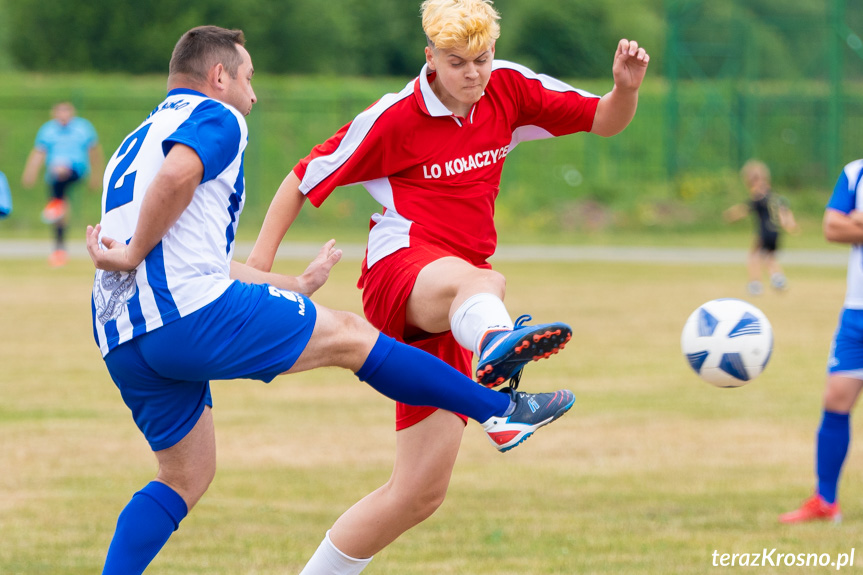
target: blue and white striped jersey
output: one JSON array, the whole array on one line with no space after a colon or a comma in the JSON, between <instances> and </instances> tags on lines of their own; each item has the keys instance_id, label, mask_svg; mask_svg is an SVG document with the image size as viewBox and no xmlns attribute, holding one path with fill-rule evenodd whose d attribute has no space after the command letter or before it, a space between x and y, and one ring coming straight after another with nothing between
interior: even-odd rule
<instances>
[{"instance_id":1,"label":"blue and white striped jersey","mask_svg":"<svg viewBox=\"0 0 863 575\"><path fill-rule=\"evenodd\" d=\"M162 240L131 273L97 271L93 285L92 304L94 335L103 355L118 345L196 311L221 296L231 283L229 275L236 228L245 199L243 156L249 134L243 116L232 107L192 90L178 89L171 91L138 128L126 138L108 162L104 176L101 219L102 235L128 243L135 230L143 197L173 144L180 143L195 149L204 166L204 176L190 204Z\"/></svg>"},{"instance_id":2,"label":"blue and white striped jersey","mask_svg":"<svg viewBox=\"0 0 863 575\"><path fill-rule=\"evenodd\" d=\"M846 165L839 177L827 207L847 214L854 210L863 210L863 159L859 159ZM847 278L847 286L844 307L850 309L863 309L863 246L854 243L851 247L849 258Z\"/></svg>"}]
</instances>

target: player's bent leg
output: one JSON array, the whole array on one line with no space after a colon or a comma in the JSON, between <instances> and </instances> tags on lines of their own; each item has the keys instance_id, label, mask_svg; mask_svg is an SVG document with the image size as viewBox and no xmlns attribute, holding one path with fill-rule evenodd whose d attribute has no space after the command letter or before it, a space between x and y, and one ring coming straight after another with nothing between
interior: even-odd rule
<instances>
[{"instance_id":1,"label":"player's bent leg","mask_svg":"<svg viewBox=\"0 0 863 575\"><path fill-rule=\"evenodd\" d=\"M407 303L406 317L407 323L429 333L442 333L451 329L451 321L460 306L472 296L482 293L490 294L502 302L505 295L506 280L503 275L491 269L479 268L462 259L454 257L445 257L427 264L418 274ZM476 352L472 345L463 344L466 348ZM504 310L506 322L511 320Z\"/></svg>"},{"instance_id":2,"label":"player's bent leg","mask_svg":"<svg viewBox=\"0 0 863 575\"><path fill-rule=\"evenodd\" d=\"M316 306L318 318L308 345L288 373L292 373L323 366L339 366L349 368L362 380L387 397L409 405L431 406L463 414L482 423L493 416L505 414L513 406L510 398L504 394L493 392L476 385L467 377L442 361L423 351L382 335L367 322L354 314L329 310L321 306Z\"/></svg>"},{"instance_id":3,"label":"player's bent leg","mask_svg":"<svg viewBox=\"0 0 863 575\"><path fill-rule=\"evenodd\" d=\"M405 404L417 406L430 406L465 415L481 423L497 448L502 451L511 449L529 437L539 428L557 419L567 412L574 402L574 395L568 390L536 395L511 392L496 392L477 385L462 373L439 359L421 350L396 341L379 333L357 316L316 306L318 317L309 345L290 372L326 365L333 365L353 368L363 354L367 353L360 368L355 371L357 377L385 396ZM368 352L371 337L376 339Z\"/></svg>"},{"instance_id":4,"label":"player's bent leg","mask_svg":"<svg viewBox=\"0 0 863 575\"><path fill-rule=\"evenodd\" d=\"M415 425L397 432L396 458L392 475L387 483L361 500L343 514L335 523L330 533L330 538L339 550L354 557L370 557L391 543L403 533L432 515L444 500L455 463L464 429L464 421L449 412L438 411Z\"/></svg>"},{"instance_id":5,"label":"player's bent leg","mask_svg":"<svg viewBox=\"0 0 863 575\"><path fill-rule=\"evenodd\" d=\"M500 385L519 374L526 363L549 357L562 349L571 337L571 328L565 323L544 324L516 329L521 325L514 325L502 300L505 293L505 277L493 270L478 268L460 258L446 257L427 264L419 273L407 303L406 319L409 324L431 333L439 333L450 329L461 346L480 356L476 374L477 381L491 387Z\"/></svg>"},{"instance_id":6,"label":"player's bent leg","mask_svg":"<svg viewBox=\"0 0 863 575\"><path fill-rule=\"evenodd\" d=\"M317 315L313 332L305 348L297 360L287 373L296 373L326 366L342 367L355 372L359 371L367 359L377 340L379 332L365 320L354 313L334 310L315 304Z\"/></svg>"}]
</instances>

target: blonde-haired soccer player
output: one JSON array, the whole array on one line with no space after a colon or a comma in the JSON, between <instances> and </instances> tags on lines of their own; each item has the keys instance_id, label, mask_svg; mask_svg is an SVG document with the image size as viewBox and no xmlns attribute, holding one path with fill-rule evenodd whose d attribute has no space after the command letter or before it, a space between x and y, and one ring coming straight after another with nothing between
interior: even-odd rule
<instances>
[{"instance_id":1,"label":"blonde-haired soccer player","mask_svg":"<svg viewBox=\"0 0 863 575\"><path fill-rule=\"evenodd\" d=\"M461 1L438 1L426 0L422 5L422 26L432 49L444 50L463 49L471 53L478 53L488 49L500 36L499 15L490 2L485 0Z\"/></svg>"},{"instance_id":2,"label":"blonde-haired soccer player","mask_svg":"<svg viewBox=\"0 0 863 575\"><path fill-rule=\"evenodd\" d=\"M613 61L614 88L601 98L514 63L494 59L499 17L489 0L428 0L422 4L422 24L428 40L423 70L399 93L385 95L298 163L284 180L272 202L248 264L269 271L280 242L308 198L317 207L339 186L361 182L384 209L373 216L360 282L367 319L385 333L434 354L469 375L473 354L478 354L477 380L491 386L517 380L526 362L555 354L568 340L572 331L564 322L526 326L513 321L503 302L506 279L486 261L495 251L497 237L493 217L504 159L519 142L580 132L611 136L623 130L632 119L650 56L634 41L620 40ZM388 482L353 506L337 520L302 573L307 574L358 574L375 554L413 526L428 518L443 502L457 456L466 420L450 412L399 404L396 416L397 441L394 471Z\"/></svg>"}]
</instances>

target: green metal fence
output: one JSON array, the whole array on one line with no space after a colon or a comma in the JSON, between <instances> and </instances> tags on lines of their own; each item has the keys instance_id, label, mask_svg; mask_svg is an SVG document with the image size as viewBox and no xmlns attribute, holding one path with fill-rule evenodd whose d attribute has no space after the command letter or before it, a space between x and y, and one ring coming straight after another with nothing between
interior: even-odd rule
<instances>
[{"instance_id":1,"label":"green metal fence","mask_svg":"<svg viewBox=\"0 0 863 575\"><path fill-rule=\"evenodd\" d=\"M737 172L749 157L759 157L771 166L776 186L805 206L806 193L829 190L842 165L863 154L863 2L848 0L805 1L800 9L797 3L777 2L774 12L756 15L761 23L756 34L744 3L700 0L666 0L666 44L653 61L640 96L638 114L624 133L608 139L585 135L521 144L507 159L496 215L500 227L542 230L593 225L596 214L600 225L606 225L610 211L619 225L692 224L715 219L718 208L743 196ZM246 157L248 192L246 220L252 228L262 219L274 190L298 159L385 92L399 90L408 79L278 78L256 78L259 102L249 120L251 143ZM98 129L107 154L164 95L164 78L0 75L0 169L16 184L37 128L45 121L51 104L61 98L73 100ZM336 193L322 210L305 210L300 225L349 225L361 231L375 203L360 189ZM16 188L13 192L21 211L2 224L4 230L39 226L38 213L44 191L26 192ZM90 223L98 212L98 195L80 195L79 215ZM567 79L576 86L601 95L612 88L610 71L607 79L586 81ZM807 49L783 53L783 41L790 37L805 38ZM819 210L825 198L818 197L807 204Z\"/></svg>"},{"instance_id":2,"label":"green metal fence","mask_svg":"<svg viewBox=\"0 0 863 575\"><path fill-rule=\"evenodd\" d=\"M843 164L863 153L860 145L863 60L861 5L850 0L827 0L816 3L776 3L772 11L759 14L758 34L754 30L751 13L736 5L720 15L715 4L700 0L666 0L667 23L665 72L670 88L666 99L665 166L671 180L689 171L711 171L723 166L739 166L747 159L756 155L772 166L779 181L790 187L819 186L834 175ZM796 51L782 51L793 40Z\"/></svg>"}]
</instances>

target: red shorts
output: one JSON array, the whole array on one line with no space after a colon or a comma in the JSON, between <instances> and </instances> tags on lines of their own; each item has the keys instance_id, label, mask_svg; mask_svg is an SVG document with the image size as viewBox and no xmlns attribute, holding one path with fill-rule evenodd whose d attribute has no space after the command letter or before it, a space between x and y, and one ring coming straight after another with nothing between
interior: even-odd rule
<instances>
[{"instance_id":1,"label":"red shorts","mask_svg":"<svg viewBox=\"0 0 863 575\"><path fill-rule=\"evenodd\" d=\"M369 322L386 335L425 351L439 358L472 379L472 367L473 353L463 348L455 339L450 331L438 334L431 334L406 325L406 314L407 302L420 271L428 264L444 257L459 257L444 248L426 243L403 248L379 261L369 271L364 260L359 287L363 288L363 306L365 315ZM433 413L437 408L414 406L396 403L396 429L401 430L415 425ZM468 417L458 414L466 422Z\"/></svg>"}]
</instances>

